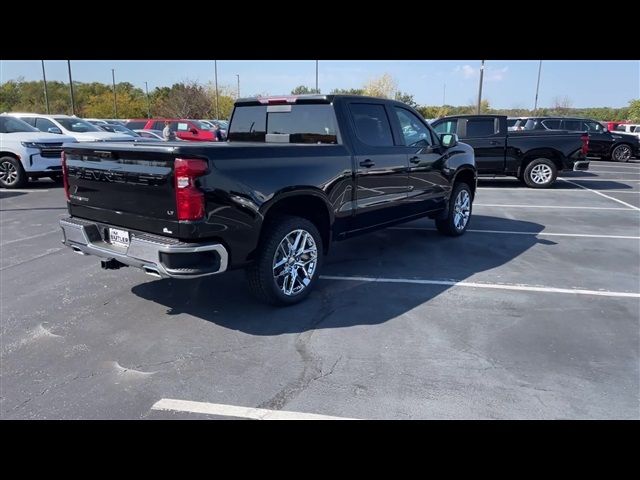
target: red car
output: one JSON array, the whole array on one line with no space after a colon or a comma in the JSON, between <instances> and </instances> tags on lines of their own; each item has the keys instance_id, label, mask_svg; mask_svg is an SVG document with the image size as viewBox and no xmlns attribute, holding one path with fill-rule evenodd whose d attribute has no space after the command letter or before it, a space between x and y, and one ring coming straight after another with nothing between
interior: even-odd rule
<instances>
[{"instance_id":1,"label":"red car","mask_svg":"<svg viewBox=\"0 0 640 480\"><path fill-rule=\"evenodd\" d=\"M170 121L170 129L175 133L176 137L182 140L195 141L217 141L215 134L208 125L198 120L169 118L157 118L155 119L133 119L126 122L125 126L130 129L160 130L161 132L165 127L165 122Z\"/></svg>"},{"instance_id":2,"label":"red car","mask_svg":"<svg viewBox=\"0 0 640 480\"><path fill-rule=\"evenodd\" d=\"M628 121L610 121L608 122L604 121L599 123L606 127L609 132L614 131L618 125L629 123Z\"/></svg>"}]
</instances>

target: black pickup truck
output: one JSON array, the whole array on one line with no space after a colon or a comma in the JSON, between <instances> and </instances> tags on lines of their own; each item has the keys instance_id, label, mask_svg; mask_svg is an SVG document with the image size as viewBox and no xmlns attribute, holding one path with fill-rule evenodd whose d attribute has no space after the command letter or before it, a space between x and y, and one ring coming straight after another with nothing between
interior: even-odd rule
<instances>
[{"instance_id":1,"label":"black pickup truck","mask_svg":"<svg viewBox=\"0 0 640 480\"><path fill-rule=\"evenodd\" d=\"M502 176L513 176L518 178L531 188L547 188L555 182L559 171L588 170L589 162L586 157L589 146L589 136L578 132L556 131L508 131L506 116L494 115L461 115L442 118L430 123L438 134L451 133L456 134L460 139L474 148L477 167L479 175Z\"/></svg>"},{"instance_id":2,"label":"black pickup truck","mask_svg":"<svg viewBox=\"0 0 640 480\"><path fill-rule=\"evenodd\" d=\"M78 253L101 256L103 269L135 266L156 277L186 279L219 273L229 269L246 268L250 289L260 298L273 304L295 304L307 295L316 281L330 242L425 216L435 219L438 230L450 236L460 236L468 227L477 180L473 150L449 134L437 135L417 112L401 102L356 96L314 95L241 99L235 103L226 142L206 143L166 142L155 144L113 143L64 144L63 176L70 217L61 220L64 243Z\"/></svg>"}]
</instances>

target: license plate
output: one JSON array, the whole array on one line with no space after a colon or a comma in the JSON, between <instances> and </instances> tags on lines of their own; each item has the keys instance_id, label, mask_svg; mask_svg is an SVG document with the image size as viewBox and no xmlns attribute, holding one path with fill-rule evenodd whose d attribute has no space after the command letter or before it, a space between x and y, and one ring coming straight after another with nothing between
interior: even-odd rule
<instances>
[{"instance_id":1,"label":"license plate","mask_svg":"<svg viewBox=\"0 0 640 480\"><path fill-rule=\"evenodd\" d=\"M109 228L109 237L110 243L116 246L128 247L130 242L129 236L129 232L127 231L113 228Z\"/></svg>"}]
</instances>

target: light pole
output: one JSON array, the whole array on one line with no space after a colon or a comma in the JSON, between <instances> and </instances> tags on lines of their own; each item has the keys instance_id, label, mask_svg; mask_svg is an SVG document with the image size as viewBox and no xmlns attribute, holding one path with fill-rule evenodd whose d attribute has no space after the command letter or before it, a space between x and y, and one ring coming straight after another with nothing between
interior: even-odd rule
<instances>
[{"instance_id":1,"label":"light pole","mask_svg":"<svg viewBox=\"0 0 640 480\"><path fill-rule=\"evenodd\" d=\"M44 60L41 60L43 77L44 85L44 93L46 108L47 114L50 114L50 109L49 104L48 93L46 76L45 71Z\"/></svg>"},{"instance_id":2,"label":"light pole","mask_svg":"<svg viewBox=\"0 0 640 480\"><path fill-rule=\"evenodd\" d=\"M113 92L114 100L114 119L118 119L117 108L116 89L114 69L111 69L112 73Z\"/></svg>"},{"instance_id":3,"label":"light pole","mask_svg":"<svg viewBox=\"0 0 640 480\"><path fill-rule=\"evenodd\" d=\"M220 119L219 114L219 92L218 87L217 66L217 60L214 60L214 69L215 97L215 113L216 119Z\"/></svg>"},{"instance_id":4,"label":"light pole","mask_svg":"<svg viewBox=\"0 0 640 480\"><path fill-rule=\"evenodd\" d=\"M542 60L539 61L539 66L538 73L536 90L534 106L534 115L538 114L537 113L537 109L538 97L540 81L541 73Z\"/></svg>"},{"instance_id":5,"label":"light pole","mask_svg":"<svg viewBox=\"0 0 640 480\"><path fill-rule=\"evenodd\" d=\"M443 106L446 104L445 100L446 96L446 83L445 81L443 88L443 103L442 101Z\"/></svg>"},{"instance_id":6,"label":"light pole","mask_svg":"<svg viewBox=\"0 0 640 480\"><path fill-rule=\"evenodd\" d=\"M485 60L482 60L481 65L480 71L479 86L478 96L477 111L478 116L481 112L481 107L482 87L483 82L484 64Z\"/></svg>"},{"instance_id":7,"label":"light pole","mask_svg":"<svg viewBox=\"0 0 640 480\"><path fill-rule=\"evenodd\" d=\"M67 60L68 66L68 72L70 88L70 95L71 103L72 115L76 116L75 115L75 104L73 87L71 71L70 62L70 60Z\"/></svg>"},{"instance_id":8,"label":"light pole","mask_svg":"<svg viewBox=\"0 0 640 480\"><path fill-rule=\"evenodd\" d=\"M145 89L147 102L148 112L148 118L151 118L150 111L150 101L148 91L148 84L146 80L145 83Z\"/></svg>"},{"instance_id":9,"label":"light pole","mask_svg":"<svg viewBox=\"0 0 640 480\"><path fill-rule=\"evenodd\" d=\"M239 74L236 74L237 78L237 98L240 98L240 78Z\"/></svg>"},{"instance_id":10,"label":"light pole","mask_svg":"<svg viewBox=\"0 0 640 480\"><path fill-rule=\"evenodd\" d=\"M315 85L315 89L317 94L321 92L319 92L318 83L318 60L315 61L316 65L316 70Z\"/></svg>"}]
</instances>

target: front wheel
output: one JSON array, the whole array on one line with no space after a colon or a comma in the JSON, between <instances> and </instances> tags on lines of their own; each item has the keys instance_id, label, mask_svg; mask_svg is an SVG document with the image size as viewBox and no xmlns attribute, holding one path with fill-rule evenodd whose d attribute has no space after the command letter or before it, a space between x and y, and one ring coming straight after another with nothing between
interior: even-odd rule
<instances>
[{"instance_id":1,"label":"front wheel","mask_svg":"<svg viewBox=\"0 0 640 480\"><path fill-rule=\"evenodd\" d=\"M20 161L12 157L6 156L1 158L0 159L0 187L7 188L20 188L27 184L27 177Z\"/></svg>"},{"instance_id":2,"label":"front wheel","mask_svg":"<svg viewBox=\"0 0 640 480\"><path fill-rule=\"evenodd\" d=\"M309 294L317 281L322 260L322 239L319 232L313 223L304 218L284 215L274 220L267 228L261 241L255 262L245 271L251 292L260 300L276 305L290 305L300 302Z\"/></svg>"},{"instance_id":3,"label":"front wheel","mask_svg":"<svg viewBox=\"0 0 640 480\"><path fill-rule=\"evenodd\" d=\"M440 233L450 236L460 236L465 232L468 226L472 211L472 193L468 184L460 182L455 184L453 189L447 214L445 218L437 218L435 221L437 229Z\"/></svg>"},{"instance_id":4,"label":"front wheel","mask_svg":"<svg viewBox=\"0 0 640 480\"><path fill-rule=\"evenodd\" d=\"M611 159L618 162L628 162L631 157L631 149L629 145L625 144L620 144L613 149L611 155Z\"/></svg>"},{"instance_id":5,"label":"front wheel","mask_svg":"<svg viewBox=\"0 0 640 480\"><path fill-rule=\"evenodd\" d=\"M551 160L544 158L538 158L529 163L524 170L523 179L526 185L531 188L547 188L553 184L557 177L557 169L555 165Z\"/></svg>"}]
</instances>

